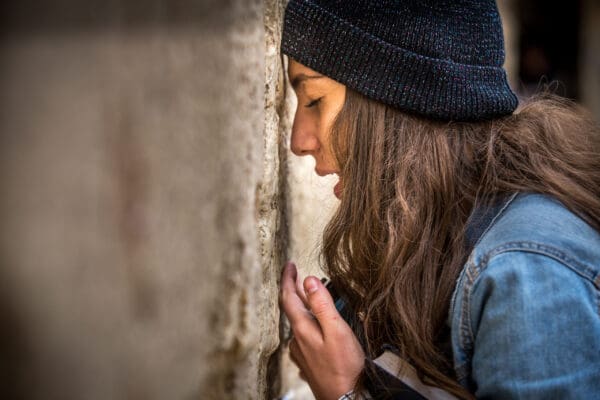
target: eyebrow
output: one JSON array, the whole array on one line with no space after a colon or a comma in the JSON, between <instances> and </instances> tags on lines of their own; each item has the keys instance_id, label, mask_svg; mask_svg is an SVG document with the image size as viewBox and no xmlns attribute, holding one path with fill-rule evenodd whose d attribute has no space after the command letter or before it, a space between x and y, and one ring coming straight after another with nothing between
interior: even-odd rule
<instances>
[{"instance_id":1,"label":"eyebrow","mask_svg":"<svg viewBox=\"0 0 600 400\"><path fill-rule=\"evenodd\" d=\"M309 79L315 79L324 78L324 75L307 75L303 73L301 73L296 76L293 79L291 83L293 88L296 90L301 83Z\"/></svg>"}]
</instances>

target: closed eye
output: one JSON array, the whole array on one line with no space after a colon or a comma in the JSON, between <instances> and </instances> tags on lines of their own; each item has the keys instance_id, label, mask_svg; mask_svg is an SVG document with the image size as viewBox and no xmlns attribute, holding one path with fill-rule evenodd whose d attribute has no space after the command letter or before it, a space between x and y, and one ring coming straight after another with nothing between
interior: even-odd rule
<instances>
[{"instance_id":1,"label":"closed eye","mask_svg":"<svg viewBox=\"0 0 600 400\"><path fill-rule=\"evenodd\" d=\"M308 108L309 108L314 106L318 104L321 101L322 97L312 101L306 105L304 106Z\"/></svg>"}]
</instances>

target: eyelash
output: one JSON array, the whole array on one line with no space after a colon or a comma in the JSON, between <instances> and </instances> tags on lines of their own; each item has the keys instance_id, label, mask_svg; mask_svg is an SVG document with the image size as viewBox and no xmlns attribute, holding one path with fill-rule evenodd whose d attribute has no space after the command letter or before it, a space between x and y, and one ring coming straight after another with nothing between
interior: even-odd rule
<instances>
[{"instance_id":1,"label":"eyelash","mask_svg":"<svg viewBox=\"0 0 600 400\"><path fill-rule=\"evenodd\" d=\"M318 104L321 100L323 98L319 98L317 99L312 101L308 104L304 106L308 108L309 108L313 107Z\"/></svg>"}]
</instances>

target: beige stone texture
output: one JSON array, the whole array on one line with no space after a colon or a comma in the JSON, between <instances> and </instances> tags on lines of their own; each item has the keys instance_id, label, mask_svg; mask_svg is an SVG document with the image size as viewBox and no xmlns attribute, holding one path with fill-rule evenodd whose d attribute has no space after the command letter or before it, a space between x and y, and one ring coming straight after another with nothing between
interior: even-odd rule
<instances>
[{"instance_id":1,"label":"beige stone texture","mask_svg":"<svg viewBox=\"0 0 600 400\"><path fill-rule=\"evenodd\" d=\"M279 134L283 76L278 52L282 6L279 1L240 0L222 1L43 1L26 0L5 5L0 51L0 171L2 186L0 201L0 328L0 398L40 399L273 399L279 390L279 356L270 357L279 343L278 276L287 250L287 229L284 201L287 152Z\"/></svg>"}]
</instances>

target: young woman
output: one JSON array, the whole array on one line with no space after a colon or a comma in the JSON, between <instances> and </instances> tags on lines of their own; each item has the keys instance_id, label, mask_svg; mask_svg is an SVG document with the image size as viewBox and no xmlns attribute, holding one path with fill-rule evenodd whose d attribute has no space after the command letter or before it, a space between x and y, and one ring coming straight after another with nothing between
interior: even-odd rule
<instances>
[{"instance_id":1,"label":"young woman","mask_svg":"<svg viewBox=\"0 0 600 400\"><path fill-rule=\"evenodd\" d=\"M342 201L324 233L322 254L325 268L336 291L329 290L314 276L300 282L292 262L284 267L281 285L281 306L291 325L290 355L318 399L358 398L419 398L578 399L600 397L600 129L577 105L548 94L519 103L506 82L501 21L494 0L430 0L412 1L290 0L286 10L281 50L289 57L288 77L299 100L292 131L291 149L298 156L314 156L318 175L337 174L341 180L331 191Z\"/></svg>"}]
</instances>

